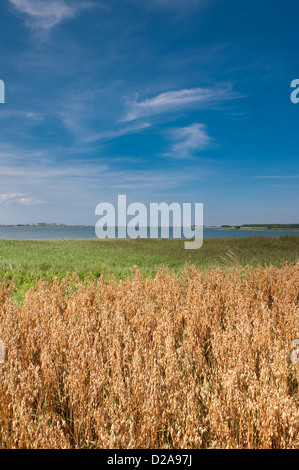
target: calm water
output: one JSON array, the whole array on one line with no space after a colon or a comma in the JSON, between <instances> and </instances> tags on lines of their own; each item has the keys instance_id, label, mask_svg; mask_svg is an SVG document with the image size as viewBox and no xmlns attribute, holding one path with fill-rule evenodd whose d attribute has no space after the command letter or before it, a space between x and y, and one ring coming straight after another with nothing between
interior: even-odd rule
<instances>
[{"instance_id":1,"label":"calm water","mask_svg":"<svg viewBox=\"0 0 299 470\"><path fill-rule=\"evenodd\" d=\"M31 239L93 239L97 238L95 232L95 226L78 226L60 227L56 226L38 227L18 227L12 226L10 227L0 227L0 239L28 240ZM204 238L237 238L249 236L279 236L289 234L294 234L299 235L299 231L285 230L286 231L272 230L259 231L241 230L222 230L213 228L211 229L204 229ZM169 237L172 238L171 232Z\"/></svg>"}]
</instances>

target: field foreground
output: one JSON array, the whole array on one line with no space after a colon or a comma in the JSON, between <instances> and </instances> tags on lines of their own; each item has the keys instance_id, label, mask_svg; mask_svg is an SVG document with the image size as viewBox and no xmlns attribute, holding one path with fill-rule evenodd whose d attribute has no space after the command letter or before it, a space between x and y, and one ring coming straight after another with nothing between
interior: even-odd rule
<instances>
[{"instance_id":1,"label":"field foreground","mask_svg":"<svg viewBox=\"0 0 299 470\"><path fill-rule=\"evenodd\" d=\"M173 272L180 273L187 262L202 270L209 271L217 266L227 269L234 267L248 267L253 268L272 265L279 267L286 262L293 264L299 260L299 235L287 235L274 237L254 236L239 238L204 239L202 248L198 250L184 250L184 241L173 239L128 239L48 240L0 240L0 278L15 279L15 295L21 300L24 293L40 279L51 281L55 276L60 280L70 273L77 273L80 279L88 281L103 275L111 275L119 279L125 279L130 276L134 267L138 268L144 277L154 277L161 266L167 266Z\"/></svg>"},{"instance_id":2,"label":"field foreground","mask_svg":"<svg viewBox=\"0 0 299 470\"><path fill-rule=\"evenodd\" d=\"M41 280L26 293L22 304L18 304L13 296L14 288L13 281L3 280L0 284L0 338L6 345L5 363L0 365L0 448L7 448L299 448L299 405L298 392L299 364L291 361L291 342L299 337L299 263L280 267L236 268L226 271L217 267L207 272L188 265L180 275L161 268L154 277L143 277L137 269L132 277L118 281L102 277L84 283L74 275L49 282Z\"/></svg>"}]
</instances>

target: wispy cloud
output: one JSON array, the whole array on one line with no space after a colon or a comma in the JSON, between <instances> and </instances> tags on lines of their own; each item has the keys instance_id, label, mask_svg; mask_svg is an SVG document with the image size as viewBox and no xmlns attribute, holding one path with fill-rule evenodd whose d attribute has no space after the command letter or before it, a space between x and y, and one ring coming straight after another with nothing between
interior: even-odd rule
<instances>
[{"instance_id":1,"label":"wispy cloud","mask_svg":"<svg viewBox=\"0 0 299 470\"><path fill-rule=\"evenodd\" d=\"M170 133L171 140L174 142L170 151L161 155L164 156L176 158L184 158L182 159L191 158L197 152L206 149L211 145L212 141L211 137L208 134L205 125L200 123L194 123L190 125L190 126L172 129Z\"/></svg>"},{"instance_id":2,"label":"wispy cloud","mask_svg":"<svg viewBox=\"0 0 299 470\"><path fill-rule=\"evenodd\" d=\"M114 139L129 134L134 134L142 131L147 129L151 127L151 123L145 122L147 123L141 123L138 125L121 127L114 130L110 130L92 134L83 139L87 142L94 142L98 141Z\"/></svg>"},{"instance_id":3,"label":"wispy cloud","mask_svg":"<svg viewBox=\"0 0 299 470\"><path fill-rule=\"evenodd\" d=\"M12 118L29 119L35 121L41 121L44 119L44 115L40 113L29 111L10 110L6 110L2 112L1 111L0 118L2 120Z\"/></svg>"},{"instance_id":4,"label":"wispy cloud","mask_svg":"<svg viewBox=\"0 0 299 470\"><path fill-rule=\"evenodd\" d=\"M199 87L174 91L170 91L162 93L152 98L148 98L140 101L137 93L133 99L128 97L124 98L125 105L127 109L125 116L121 121L130 121L149 116L164 113L170 112L175 110L193 106L200 107L210 107L226 100L239 97L232 89L230 85L212 88L205 88Z\"/></svg>"},{"instance_id":5,"label":"wispy cloud","mask_svg":"<svg viewBox=\"0 0 299 470\"><path fill-rule=\"evenodd\" d=\"M152 126L150 122L120 122L116 123L116 115L121 113L117 108L116 112L110 102L106 104L106 96L111 92L109 83L108 89L95 89L94 87L86 85L87 89L75 89L69 90L66 97L61 97L56 103L52 104L51 114L60 120L64 126L75 138L76 142L82 142L89 144L118 138L127 134L131 134L141 132ZM116 105L119 106L119 98ZM99 103L103 104L99 109ZM110 109L107 110L110 104Z\"/></svg>"},{"instance_id":6,"label":"wispy cloud","mask_svg":"<svg viewBox=\"0 0 299 470\"><path fill-rule=\"evenodd\" d=\"M11 203L23 205L31 205L42 204L42 201L41 201L30 195L22 193L4 193L0 194L0 204L9 203Z\"/></svg>"},{"instance_id":7,"label":"wispy cloud","mask_svg":"<svg viewBox=\"0 0 299 470\"><path fill-rule=\"evenodd\" d=\"M0 172L1 176L17 178L23 178L27 180L39 179L41 181L56 178L69 178L67 179L76 178L84 178L95 177L107 170L107 165L87 163L77 160L76 162L72 161L67 164L57 166L54 161L50 161L45 164L38 167L36 165L24 166L0 166Z\"/></svg>"},{"instance_id":8,"label":"wispy cloud","mask_svg":"<svg viewBox=\"0 0 299 470\"><path fill-rule=\"evenodd\" d=\"M52 29L56 25L61 22L74 17L82 10L94 5L88 1L86 2L75 2L77 1L70 2L66 0L9 0L10 3L18 13L25 15L28 23L31 28L35 30L48 31Z\"/></svg>"}]
</instances>

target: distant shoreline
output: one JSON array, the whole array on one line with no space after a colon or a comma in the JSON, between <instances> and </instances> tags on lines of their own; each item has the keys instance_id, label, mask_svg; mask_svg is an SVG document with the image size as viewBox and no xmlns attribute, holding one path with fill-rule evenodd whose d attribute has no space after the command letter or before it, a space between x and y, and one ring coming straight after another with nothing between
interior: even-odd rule
<instances>
[{"instance_id":1,"label":"distant shoreline","mask_svg":"<svg viewBox=\"0 0 299 470\"><path fill-rule=\"evenodd\" d=\"M241 226L240 228L230 227L231 228L225 227L215 227L213 228L217 228L220 230L229 230L227 231L234 230L239 230L258 231L265 231L269 230L274 231L299 231L299 228L279 227L280 228L274 227L249 227L248 226L244 227ZM204 227L207 228L211 228L209 227Z\"/></svg>"},{"instance_id":2,"label":"distant shoreline","mask_svg":"<svg viewBox=\"0 0 299 470\"><path fill-rule=\"evenodd\" d=\"M188 228L194 229L198 228L209 229L215 229L223 231L285 231L299 231L299 227L296 227L298 224L289 224L291 225L295 225L295 227L290 226L276 226L279 224L274 224L277 225L273 227L271 226L229 226L202 226L204 227L196 226L192 226ZM1 225L0 223L0 228L46 228L44 229L51 228L87 228L94 227L94 225L82 225L52 224L28 224L6 225Z\"/></svg>"},{"instance_id":3,"label":"distant shoreline","mask_svg":"<svg viewBox=\"0 0 299 470\"><path fill-rule=\"evenodd\" d=\"M257 227L241 226L237 228L235 227L231 227L211 226L205 226L202 228L207 229L217 229L223 231L235 231L239 230L256 231L265 231L269 230L274 231L299 231L299 228L283 227L270 227L266 226L262 227ZM192 228L199 228L201 227L192 226Z\"/></svg>"},{"instance_id":4,"label":"distant shoreline","mask_svg":"<svg viewBox=\"0 0 299 470\"><path fill-rule=\"evenodd\" d=\"M26 227L31 228L57 228L76 227L94 227L94 225L79 225L81 224L76 225L58 224L39 225L37 224L27 224L7 225L1 225L0 223L0 227L2 228L5 227L9 228L13 227L14 228L22 228Z\"/></svg>"}]
</instances>

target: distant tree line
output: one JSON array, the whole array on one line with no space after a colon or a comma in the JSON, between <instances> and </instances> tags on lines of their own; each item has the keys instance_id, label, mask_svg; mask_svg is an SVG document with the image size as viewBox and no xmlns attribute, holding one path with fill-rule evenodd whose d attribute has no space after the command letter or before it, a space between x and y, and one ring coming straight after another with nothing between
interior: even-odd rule
<instances>
[{"instance_id":1,"label":"distant tree line","mask_svg":"<svg viewBox=\"0 0 299 470\"><path fill-rule=\"evenodd\" d=\"M223 225L220 227L225 228L238 228L247 227L258 228L277 229L282 228L295 229L299 229L299 224L244 224L240 226Z\"/></svg>"},{"instance_id":2,"label":"distant tree line","mask_svg":"<svg viewBox=\"0 0 299 470\"><path fill-rule=\"evenodd\" d=\"M282 228L297 229L299 228L299 224L243 224L242 227L265 227L270 229L271 228Z\"/></svg>"}]
</instances>

